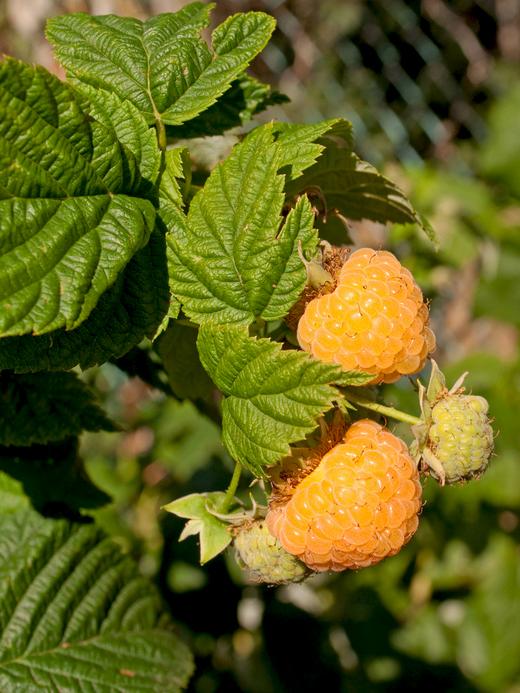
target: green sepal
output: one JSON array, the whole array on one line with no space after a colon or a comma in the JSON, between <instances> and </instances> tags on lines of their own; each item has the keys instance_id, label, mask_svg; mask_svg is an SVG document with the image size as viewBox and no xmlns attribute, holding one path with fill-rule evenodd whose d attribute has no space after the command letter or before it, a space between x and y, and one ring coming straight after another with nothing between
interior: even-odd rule
<instances>
[{"instance_id":1,"label":"green sepal","mask_svg":"<svg viewBox=\"0 0 520 693\"><path fill-rule=\"evenodd\" d=\"M162 509L178 516L189 520L180 536L179 541L181 541L189 536L200 535L200 563L204 564L223 551L232 542L232 535L228 531L229 523L218 518L212 512L219 512L224 505L226 494L221 492L212 492L200 494L191 494L165 505Z\"/></svg>"},{"instance_id":2,"label":"green sepal","mask_svg":"<svg viewBox=\"0 0 520 693\"><path fill-rule=\"evenodd\" d=\"M429 404L433 404L439 395L446 390L446 380L444 375L436 363L432 358L431 363L432 364L430 378L425 398ZM422 406L420 410L424 410Z\"/></svg>"}]
</instances>

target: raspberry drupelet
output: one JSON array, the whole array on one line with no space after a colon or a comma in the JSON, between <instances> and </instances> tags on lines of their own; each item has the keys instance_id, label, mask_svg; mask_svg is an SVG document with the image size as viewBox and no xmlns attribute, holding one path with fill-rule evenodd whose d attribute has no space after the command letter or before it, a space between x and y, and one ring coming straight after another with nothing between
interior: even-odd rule
<instances>
[{"instance_id":1,"label":"raspberry drupelet","mask_svg":"<svg viewBox=\"0 0 520 693\"><path fill-rule=\"evenodd\" d=\"M416 373L422 369L428 356L436 347L434 334L429 328L429 313L421 292L412 275L391 252L364 248L354 252L342 267L335 290L312 300L307 306L298 324L297 336L301 347L323 361L341 364L345 369L362 371L375 375L371 383L391 383L399 379L402 375Z\"/></svg>"},{"instance_id":2,"label":"raspberry drupelet","mask_svg":"<svg viewBox=\"0 0 520 693\"><path fill-rule=\"evenodd\" d=\"M278 539L287 552L297 557L314 571L341 571L348 568L356 569L373 565L387 557L395 555L407 543L418 527L422 490L418 472L403 441L376 422L365 419L351 425L343 439L323 456L319 464L290 491L289 497L273 497L265 522L272 535Z\"/></svg>"}]
</instances>

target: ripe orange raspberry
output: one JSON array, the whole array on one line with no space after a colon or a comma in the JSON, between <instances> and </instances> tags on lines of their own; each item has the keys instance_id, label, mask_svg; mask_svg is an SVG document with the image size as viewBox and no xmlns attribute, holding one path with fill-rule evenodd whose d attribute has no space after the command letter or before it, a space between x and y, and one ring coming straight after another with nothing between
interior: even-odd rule
<instances>
[{"instance_id":1,"label":"ripe orange raspberry","mask_svg":"<svg viewBox=\"0 0 520 693\"><path fill-rule=\"evenodd\" d=\"M366 419L354 423L348 430L342 441L323 456L317 467L290 491L289 500L274 495L265 522L272 535L278 539L287 552L297 557L314 571L340 571L347 568L356 569L373 565L387 557L395 555L417 530L422 490L417 469L412 460L404 443L382 426L370 420Z\"/></svg>"},{"instance_id":2,"label":"ripe orange raspberry","mask_svg":"<svg viewBox=\"0 0 520 693\"><path fill-rule=\"evenodd\" d=\"M313 299L307 306L298 324L297 336L301 347L323 361L337 363L349 370L357 370L374 374L373 383L392 383L403 375L415 373L421 370L428 356L435 348L435 336L429 328L429 314L421 292L412 275L390 252L363 248L353 253L342 267L335 291Z\"/></svg>"}]
</instances>

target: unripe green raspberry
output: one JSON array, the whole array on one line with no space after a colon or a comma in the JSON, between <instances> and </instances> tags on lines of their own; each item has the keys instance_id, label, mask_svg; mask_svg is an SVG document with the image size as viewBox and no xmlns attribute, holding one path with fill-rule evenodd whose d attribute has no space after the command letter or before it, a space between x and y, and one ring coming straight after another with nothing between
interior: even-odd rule
<instances>
[{"instance_id":1,"label":"unripe green raspberry","mask_svg":"<svg viewBox=\"0 0 520 693\"><path fill-rule=\"evenodd\" d=\"M245 524L239 529L234 541L235 555L237 562L242 569L249 569L252 580L277 585L300 582L311 574L308 568L298 559L286 552L279 541L271 535L263 521L257 521L250 524Z\"/></svg>"},{"instance_id":2,"label":"unripe green raspberry","mask_svg":"<svg viewBox=\"0 0 520 693\"><path fill-rule=\"evenodd\" d=\"M487 416L489 405L483 397L463 394L451 394L440 400L432 409L432 420L429 432L429 437L433 453L441 463L448 483L480 477L488 466L494 446L494 435ZM433 477L438 479L435 469L429 470Z\"/></svg>"}]
</instances>

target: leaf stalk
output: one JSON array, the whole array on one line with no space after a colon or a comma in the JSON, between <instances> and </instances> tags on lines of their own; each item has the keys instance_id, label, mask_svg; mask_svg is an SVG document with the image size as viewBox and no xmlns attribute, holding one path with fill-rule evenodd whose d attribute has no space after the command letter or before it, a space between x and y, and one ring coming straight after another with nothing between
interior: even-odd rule
<instances>
[{"instance_id":1,"label":"leaf stalk","mask_svg":"<svg viewBox=\"0 0 520 693\"><path fill-rule=\"evenodd\" d=\"M236 462L235 467L231 481L226 493L223 503L220 509L220 513L226 514L230 508L236 492L241 474L242 466L240 462Z\"/></svg>"},{"instance_id":2,"label":"leaf stalk","mask_svg":"<svg viewBox=\"0 0 520 693\"><path fill-rule=\"evenodd\" d=\"M344 391L344 395L347 400L362 407L403 422L412 425L419 425L425 422L422 419L396 409L394 407L390 407L373 402L358 395L350 392L346 393Z\"/></svg>"}]
</instances>

